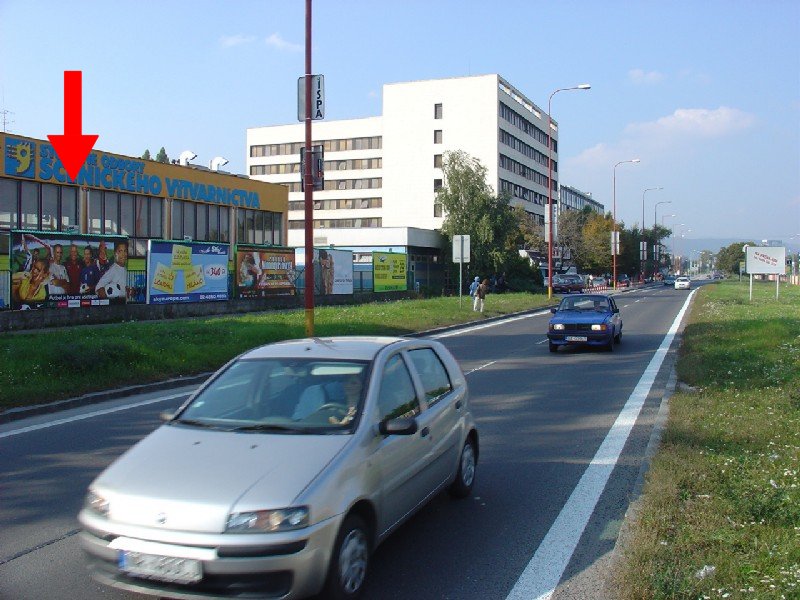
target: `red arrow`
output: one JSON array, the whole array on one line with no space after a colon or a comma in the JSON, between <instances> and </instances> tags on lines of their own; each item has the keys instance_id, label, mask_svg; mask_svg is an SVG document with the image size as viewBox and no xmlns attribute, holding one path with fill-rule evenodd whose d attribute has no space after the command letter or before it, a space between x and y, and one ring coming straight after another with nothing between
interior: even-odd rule
<instances>
[{"instance_id":1,"label":"red arrow","mask_svg":"<svg viewBox=\"0 0 800 600\"><path fill-rule=\"evenodd\" d=\"M82 71L64 71L64 135L47 135L70 178L75 180L99 136L90 134L82 135Z\"/></svg>"}]
</instances>

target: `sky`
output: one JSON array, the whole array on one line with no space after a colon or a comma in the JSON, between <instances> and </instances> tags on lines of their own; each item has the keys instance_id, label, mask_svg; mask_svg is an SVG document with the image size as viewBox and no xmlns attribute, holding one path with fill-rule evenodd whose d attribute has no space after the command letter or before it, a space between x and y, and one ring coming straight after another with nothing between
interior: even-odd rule
<instances>
[{"instance_id":1,"label":"sky","mask_svg":"<svg viewBox=\"0 0 800 600\"><path fill-rule=\"evenodd\" d=\"M653 226L657 201L658 219L683 239L779 240L800 248L800 3L796 0L553 1L521 0L313 0L312 72L325 75L325 117L329 120L380 116L382 87L385 83L498 73L546 112L553 91L589 82L591 90L558 92L551 100L552 116L559 124L559 182L591 194L627 226ZM135 2L130 0L98 1L0 0L0 111L7 111L5 130L39 139L63 131L63 71L83 71L83 132L99 134L97 149L136 157L164 146L172 159L187 149L199 155L194 163L206 166L215 155L229 159L226 171L246 172L246 128L297 123L297 79L305 70L305 0Z\"/></svg>"}]
</instances>

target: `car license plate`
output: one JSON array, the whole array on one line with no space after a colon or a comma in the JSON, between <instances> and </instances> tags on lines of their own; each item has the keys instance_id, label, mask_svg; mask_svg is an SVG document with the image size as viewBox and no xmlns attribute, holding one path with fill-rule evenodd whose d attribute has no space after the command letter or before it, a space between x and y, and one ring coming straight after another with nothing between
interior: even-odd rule
<instances>
[{"instance_id":1,"label":"car license plate","mask_svg":"<svg viewBox=\"0 0 800 600\"><path fill-rule=\"evenodd\" d=\"M130 575L178 583L194 583L202 580L202 566L199 560L155 555L130 551L120 551L118 557L118 565L120 569Z\"/></svg>"},{"instance_id":2,"label":"car license plate","mask_svg":"<svg viewBox=\"0 0 800 600\"><path fill-rule=\"evenodd\" d=\"M567 335L569 336L565 336L566 341L571 342L584 342L588 341L588 340L587 336L571 336Z\"/></svg>"}]
</instances>

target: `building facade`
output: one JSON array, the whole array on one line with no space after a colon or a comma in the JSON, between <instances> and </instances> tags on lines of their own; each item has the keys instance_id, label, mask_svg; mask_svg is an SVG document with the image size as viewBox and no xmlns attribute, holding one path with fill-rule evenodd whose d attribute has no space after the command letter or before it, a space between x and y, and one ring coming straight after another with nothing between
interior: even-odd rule
<instances>
[{"instance_id":1,"label":"building facade","mask_svg":"<svg viewBox=\"0 0 800 600\"><path fill-rule=\"evenodd\" d=\"M559 189L559 207L561 212L571 210L581 211L588 206L593 211L601 215L605 213L604 205L593 199L590 193L583 192L575 188L565 185L561 185Z\"/></svg>"},{"instance_id":2,"label":"building facade","mask_svg":"<svg viewBox=\"0 0 800 600\"><path fill-rule=\"evenodd\" d=\"M126 236L130 238L129 255L134 264L143 265L148 239L191 239L197 241L286 245L288 194L286 187L193 166L181 166L119 155L96 150L90 153L76 180L71 180L66 174L51 144L46 141L5 133L0 135L3 154L0 175L0 270L8 269L9 230L17 229L45 232L70 232L81 234Z\"/></svg>"},{"instance_id":3,"label":"building facade","mask_svg":"<svg viewBox=\"0 0 800 600\"><path fill-rule=\"evenodd\" d=\"M558 177L557 126L552 123L552 182L548 167L548 115L497 74L479 76L384 84L382 116L361 119L313 122L314 144L324 146L324 190L314 192L314 244L325 245L319 240L335 237L340 244L382 246L382 228L411 228L434 231L442 228L442 207L435 202L436 192L443 184L442 160L445 152L461 150L478 159L487 169L487 181L496 193L508 192L512 205L521 206L542 224L550 185L555 203ZM250 177L289 186L288 244L301 247L304 239L304 197L300 185L300 149L304 144L304 124L249 128L247 132L247 166ZM354 229L367 229L356 236Z\"/></svg>"}]
</instances>

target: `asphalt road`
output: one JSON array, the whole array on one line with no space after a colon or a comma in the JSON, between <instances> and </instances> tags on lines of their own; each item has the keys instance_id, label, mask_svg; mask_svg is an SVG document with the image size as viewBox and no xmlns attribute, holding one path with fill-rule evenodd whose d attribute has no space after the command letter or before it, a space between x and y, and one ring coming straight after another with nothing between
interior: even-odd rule
<instances>
[{"instance_id":1,"label":"asphalt road","mask_svg":"<svg viewBox=\"0 0 800 600\"><path fill-rule=\"evenodd\" d=\"M536 590L556 588L551 598L587 597L587 586L599 586L598 571L604 570L631 499L674 357L677 338L657 370L647 368L687 299L687 292L657 286L616 295L624 320L623 340L613 353L569 348L549 354L545 336L549 312L440 334L467 374L474 410L480 430L481 451L473 497L457 502L443 493L389 538L375 553L365 592L367 599L479 599L536 598ZM176 407L191 389L136 395L110 402L0 425L0 598L9 600L96 599L135 599L143 596L105 589L89 579L76 538L78 513L88 484L109 462L159 425L158 413ZM642 406L626 438L619 438L617 416L636 394L642 395ZM614 462L604 459L606 444L618 440L622 452ZM639 383L643 377L653 383L648 390ZM604 470L607 483L594 476Z\"/></svg>"}]
</instances>

